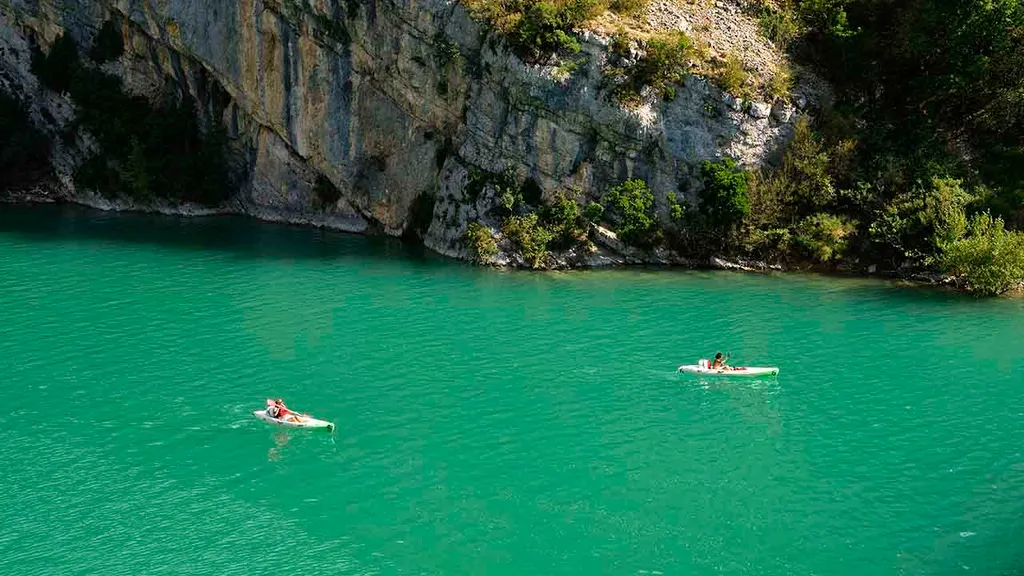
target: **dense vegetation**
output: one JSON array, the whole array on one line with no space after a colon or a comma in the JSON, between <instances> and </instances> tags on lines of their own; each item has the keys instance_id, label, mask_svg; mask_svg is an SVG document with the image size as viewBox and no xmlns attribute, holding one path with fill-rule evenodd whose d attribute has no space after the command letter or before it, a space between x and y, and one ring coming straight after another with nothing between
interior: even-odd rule
<instances>
[{"instance_id":1,"label":"dense vegetation","mask_svg":"<svg viewBox=\"0 0 1024 576\"><path fill-rule=\"evenodd\" d=\"M497 174L473 170L466 189L470 200L475 202L485 188L490 187L498 201L490 216L501 219L500 233L510 250L521 257L524 263L533 268L548 268L552 262L552 253L578 249L589 250L594 248L588 236L591 224L599 221L605 208L597 203L590 203L581 210L577 191L565 191L546 201L541 198L539 186L530 179L519 182L510 170ZM479 222L472 222L461 239L476 261L485 263L498 254L498 242L491 230Z\"/></svg>"},{"instance_id":2,"label":"dense vegetation","mask_svg":"<svg viewBox=\"0 0 1024 576\"><path fill-rule=\"evenodd\" d=\"M870 263L907 271L937 271L953 274L971 290L987 294L1001 292L1024 280L1021 228L1024 224L1024 51L1024 5L1018 0L922 0L911 4L887 0L792 0L759 9L764 30L797 58L813 64L836 88L838 101L817 120L818 134L801 125L782 167L774 173L757 175L752 189L754 250L806 257L822 262L840 261ZM777 243L800 238L782 251Z\"/></svg>"},{"instance_id":3,"label":"dense vegetation","mask_svg":"<svg viewBox=\"0 0 1024 576\"><path fill-rule=\"evenodd\" d=\"M641 181L622 182L605 197L606 219L624 241L647 250L665 243L687 254L727 253L789 263L952 275L963 287L983 295L1003 292L1024 280L1024 165L1024 4L1018 0L921 0L911 3L890 0L766 0L752 8L767 36L794 58L816 67L836 88L836 104L818 113L812 124L802 120L779 168L749 174L727 161L704 164L700 174L705 183L694 207L679 202L669 193L669 219L661 222L654 214L653 195ZM689 70L690 62L725 89L745 96L751 89L745 70L734 55L710 66L703 64L700 44L680 34L657 35L641 40L641 58L632 60L631 38L622 32L612 43L611 94L626 105L638 101L645 86L668 100ZM608 3L596 0L508 0L489 2L468 1L469 6L499 29L526 59L536 62L569 55L580 48L572 32L603 9L636 12L645 2ZM788 70L781 70L764 92L777 97L787 93L791 81Z\"/></svg>"},{"instance_id":4,"label":"dense vegetation","mask_svg":"<svg viewBox=\"0 0 1024 576\"><path fill-rule=\"evenodd\" d=\"M123 90L119 79L104 72L82 60L72 39L61 35L46 54L37 51L32 59L33 71L44 85L56 91L68 93L76 103L76 122L93 136L99 145L101 152L82 163L74 175L77 184L110 195L123 196L141 200L164 199L215 205L228 198L230 191L223 150L225 135L216 125L204 134L200 128L193 104L190 100L169 99L156 109L145 98L129 96ZM118 31L111 25L104 25L90 53L97 60L116 58L123 49Z\"/></svg>"}]
</instances>

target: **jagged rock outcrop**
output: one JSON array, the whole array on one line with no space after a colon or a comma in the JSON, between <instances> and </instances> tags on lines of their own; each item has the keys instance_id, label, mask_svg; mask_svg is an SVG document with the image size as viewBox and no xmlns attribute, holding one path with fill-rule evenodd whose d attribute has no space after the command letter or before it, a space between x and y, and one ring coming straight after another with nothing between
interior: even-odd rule
<instances>
[{"instance_id":1,"label":"jagged rock outcrop","mask_svg":"<svg viewBox=\"0 0 1024 576\"><path fill-rule=\"evenodd\" d=\"M638 109L627 110L610 100L602 88L607 39L584 32L582 58L577 68L527 66L455 2L440 0L161 0L0 0L0 85L30 101L35 118L54 135L64 130L73 116L73 102L41 88L28 69L32 43L47 47L61 32L70 35L85 50L105 21L115 19L125 39L125 55L103 67L121 77L130 91L155 98L171 89L194 97L206 118L222 122L230 136L239 191L230 209L268 219L308 223L359 232L378 230L395 236L416 230L429 248L454 257L468 256L460 240L469 219L487 219L495 194L469 194L466 187L473 170L498 173L510 167L520 180L532 180L546 196L570 188L593 200L626 178L644 178L656 194L656 205L665 212L669 192L693 198L699 186L696 169L703 160L730 156L751 167L771 159L790 135L794 111L789 106L739 102L696 76L688 79L670 103L652 99ZM55 140L57 195L99 204L100 197L76 188L70 174L90 139L83 135ZM342 193L337 203L323 208L315 201L314 184L322 174ZM604 252L594 261L619 262ZM102 201L113 208L130 203Z\"/></svg>"}]
</instances>

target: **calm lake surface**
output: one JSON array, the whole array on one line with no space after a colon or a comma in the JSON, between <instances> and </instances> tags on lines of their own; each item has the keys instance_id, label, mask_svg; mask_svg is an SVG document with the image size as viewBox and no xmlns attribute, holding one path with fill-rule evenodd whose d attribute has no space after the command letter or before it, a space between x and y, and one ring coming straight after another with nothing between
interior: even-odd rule
<instances>
[{"instance_id":1,"label":"calm lake surface","mask_svg":"<svg viewBox=\"0 0 1024 576\"><path fill-rule=\"evenodd\" d=\"M639 270L538 273L485 270L440 259L391 242L228 218L182 219L104 214L68 208L0 206L0 360L4 408L0 413L0 507L6 512L0 533L0 574L206 575L291 574L564 575L812 575L1020 574L1024 565L1024 300L982 300L874 281L801 276ZM675 371L717 351L731 351L735 364L781 366L778 379L704 381ZM268 396L282 396L291 407L337 423L336 432L281 430L251 417Z\"/></svg>"}]
</instances>

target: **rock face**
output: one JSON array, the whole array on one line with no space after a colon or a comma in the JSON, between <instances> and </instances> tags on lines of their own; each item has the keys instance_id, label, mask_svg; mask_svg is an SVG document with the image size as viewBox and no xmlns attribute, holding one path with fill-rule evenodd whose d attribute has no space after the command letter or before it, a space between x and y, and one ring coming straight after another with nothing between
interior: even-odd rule
<instances>
[{"instance_id":1,"label":"rock face","mask_svg":"<svg viewBox=\"0 0 1024 576\"><path fill-rule=\"evenodd\" d=\"M73 102L41 88L30 72L30 48L35 42L45 50L61 32L71 36L86 52L104 21L116 21L125 39L125 55L103 67L121 77L132 92L156 98L170 91L193 96L207 118L222 122L230 137L240 184L235 203L226 208L263 218L398 235L416 230L429 248L454 257L468 256L459 241L469 220L484 219L496 200L492 190L474 194L466 190L473 173L512 171L519 181L532 181L546 198L562 190L576 190L582 200L600 198L609 188L628 178L644 178L655 193L658 210L667 211L670 192L693 199L700 186L696 176L701 161L729 156L750 167L771 161L792 132L793 112L764 103L743 106L702 79L689 77L671 102L654 100L628 111L609 99L602 85L607 39L585 32L576 68L527 66L455 2L443 0L115 0L0 0L0 86L30 101L36 121L57 135L73 117ZM90 139L82 134L74 141L54 139L59 195L82 201L95 197L88 191L76 190L70 174ZM322 175L342 193L333 206L318 207L313 189Z\"/></svg>"}]
</instances>

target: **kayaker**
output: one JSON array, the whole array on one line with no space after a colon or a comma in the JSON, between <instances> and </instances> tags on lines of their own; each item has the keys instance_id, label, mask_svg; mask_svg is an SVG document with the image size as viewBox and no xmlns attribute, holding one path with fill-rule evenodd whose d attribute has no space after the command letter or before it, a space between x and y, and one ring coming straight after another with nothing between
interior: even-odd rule
<instances>
[{"instance_id":1,"label":"kayaker","mask_svg":"<svg viewBox=\"0 0 1024 576\"><path fill-rule=\"evenodd\" d=\"M299 416L287 408L282 399L279 398L275 400L274 404L277 414L272 416L278 419L295 421L299 420Z\"/></svg>"},{"instance_id":2,"label":"kayaker","mask_svg":"<svg viewBox=\"0 0 1024 576\"><path fill-rule=\"evenodd\" d=\"M711 366L711 369L727 369L726 360L721 352L717 352Z\"/></svg>"}]
</instances>

